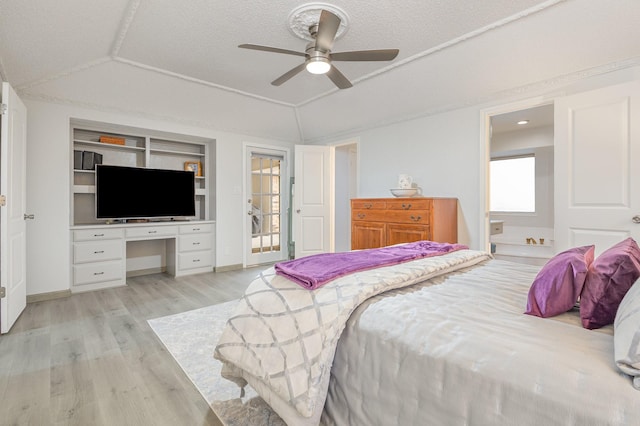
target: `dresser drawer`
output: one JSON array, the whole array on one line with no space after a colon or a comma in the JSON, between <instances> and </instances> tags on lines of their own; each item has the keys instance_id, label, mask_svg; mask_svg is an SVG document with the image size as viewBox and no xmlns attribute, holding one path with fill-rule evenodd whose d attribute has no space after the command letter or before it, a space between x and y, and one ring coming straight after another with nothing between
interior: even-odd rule
<instances>
[{"instance_id":1,"label":"dresser drawer","mask_svg":"<svg viewBox=\"0 0 640 426\"><path fill-rule=\"evenodd\" d=\"M408 199L400 200L401 199L387 202L386 208L389 210L431 210L431 200L423 199Z\"/></svg>"},{"instance_id":2,"label":"dresser drawer","mask_svg":"<svg viewBox=\"0 0 640 426\"><path fill-rule=\"evenodd\" d=\"M430 220L430 210L373 210L354 210L352 216L352 221L367 221L391 223L402 223L425 224L429 224Z\"/></svg>"},{"instance_id":3,"label":"dresser drawer","mask_svg":"<svg viewBox=\"0 0 640 426\"><path fill-rule=\"evenodd\" d=\"M204 233L206 234L201 234L181 235L179 238L179 252L210 250L212 247L212 239L210 233Z\"/></svg>"},{"instance_id":4,"label":"dresser drawer","mask_svg":"<svg viewBox=\"0 0 640 426\"><path fill-rule=\"evenodd\" d=\"M180 254L178 260L178 264L179 270L186 270L206 267L213 266L213 255L211 251L204 251L188 253Z\"/></svg>"},{"instance_id":5,"label":"dresser drawer","mask_svg":"<svg viewBox=\"0 0 640 426\"><path fill-rule=\"evenodd\" d=\"M94 241L114 239L118 239L123 237L123 229L119 228L114 229L91 229L73 230L73 241Z\"/></svg>"},{"instance_id":6,"label":"dresser drawer","mask_svg":"<svg viewBox=\"0 0 640 426\"><path fill-rule=\"evenodd\" d=\"M207 233L211 232L213 229L213 224L190 224L188 225L181 225L179 228L180 235L181 234Z\"/></svg>"},{"instance_id":7,"label":"dresser drawer","mask_svg":"<svg viewBox=\"0 0 640 426\"><path fill-rule=\"evenodd\" d=\"M122 260L118 261L114 261L94 263L88 264L74 265L73 269L74 273L74 285L83 285L110 281L121 280L124 269L124 265Z\"/></svg>"},{"instance_id":8,"label":"dresser drawer","mask_svg":"<svg viewBox=\"0 0 640 426\"><path fill-rule=\"evenodd\" d=\"M74 244L74 263L83 263L110 260L122 259L124 255L124 245L122 240L107 240L105 241L98 241L80 242Z\"/></svg>"},{"instance_id":9,"label":"dresser drawer","mask_svg":"<svg viewBox=\"0 0 640 426\"><path fill-rule=\"evenodd\" d=\"M386 202L382 200L357 199L351 201L351 206L353 210L359 209L370 210L384 210L386 207Z\"/></svg>"},{"instance_id":10,"label":"dresser drawer","mask_svg":"<svg viewBox=\"0 0 640 426\"><path fill-rule=\"evenodd\" d=\"M148 238L168 236L175 236L178 231L178 226L150 226L148 227L142 227L130 228L126 229L125 235L127 239L144 238Z\"/></svg>"}]
</instances>

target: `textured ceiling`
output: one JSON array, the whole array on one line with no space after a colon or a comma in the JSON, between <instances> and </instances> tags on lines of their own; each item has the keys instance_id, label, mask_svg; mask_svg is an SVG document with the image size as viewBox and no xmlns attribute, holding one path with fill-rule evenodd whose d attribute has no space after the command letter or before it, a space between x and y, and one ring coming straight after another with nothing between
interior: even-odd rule
<instances>
[{"instance_id":1,"label":"textured ceiling","mask_svg":"<svg viewBox=\"0 0 640 426\"><path fill-rule=\"evenodd\" d=\"M301 62L301 57L236 48L243 42L303 51L307 42L295 36L288 26L290 12L305 2L289 0L272 1L172 0L69 0L50 2L40 0L0 1L0 76L25 96L159 116L243 133L288 140L313 140L421 114L467 105L565 76L613 64L634 64L640 56L640 0L446 0L391 0L387 1L339 0L331 2L349 16L349 27L334 45L333 52L397 47L401 52L393 62L340 62L335 65L355 84L352 88L338 91L328 78L302 72L278 88L269 83Z\"/></svg>"}]
</instances>

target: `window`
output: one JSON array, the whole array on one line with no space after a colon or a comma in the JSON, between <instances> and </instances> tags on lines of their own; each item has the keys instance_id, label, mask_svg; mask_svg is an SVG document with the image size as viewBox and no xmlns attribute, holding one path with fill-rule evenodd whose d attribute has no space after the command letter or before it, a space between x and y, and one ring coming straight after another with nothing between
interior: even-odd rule
<instances>
[{"instance_id":1,"label":"window","mask_svg":"<svg viewBox=\"0 0 640 426\"><path fill-rule=\"evenodd\" d=\"M252 197L252 253L262 253L276 251L280 251L280 218L282 213L280 202L281 196L280 192L281 186L281 163L284 158L256 153L251 153Z\"/></svg>"},{"instance_id":2,"label":"window","mask_svg":"<svg viewBox=\"0 0 640 426\"><path fill-rule=\"evenodd\" d=\"M493 212L522 212L531 213L535 212L535 155L495 159L490 161L490 210Z\"/></svg>"}]
</instances>

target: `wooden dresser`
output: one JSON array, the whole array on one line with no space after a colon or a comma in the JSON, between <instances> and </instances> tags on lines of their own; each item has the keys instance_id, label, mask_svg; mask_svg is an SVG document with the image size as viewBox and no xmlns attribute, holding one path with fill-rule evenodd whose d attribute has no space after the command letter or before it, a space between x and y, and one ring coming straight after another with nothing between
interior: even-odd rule
<instances>
[{"instance_id":1,"label":"wooden dresser","mask_svg":"<svg viewBox=\"0 0 640 426\"><path fill-rule=\"evenodd\" d=\"M414 241L427 240L442 242L457 243L457 198L421 198L363 198L351 200L351 250L360 249L374 248Z\"/></svg>"}]
</instances>

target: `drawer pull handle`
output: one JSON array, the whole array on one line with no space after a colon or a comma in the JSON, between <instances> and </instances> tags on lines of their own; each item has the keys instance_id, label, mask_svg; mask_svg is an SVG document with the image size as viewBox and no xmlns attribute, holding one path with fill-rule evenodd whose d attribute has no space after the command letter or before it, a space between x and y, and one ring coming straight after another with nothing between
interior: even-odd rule
<instances>
[{"instance_id":1,"label":"drawer pull handle","mask_svg":"<svg viewBox=\"0 0 640 426\"><path fill-rule=\"evenodd\" d=\"M104 235L104 233L100 234L95 234L92 236L97 237L103 237Z\"/></svg>"},{"instance_id":2,"label":"drawer pull handle","mask_svg":"<svg viewBox=\"0 0 640 426\"><path fill-rule=\"evenodd\" d=\"M402 207L403 209L407 210L411 209L412 205L410 204L404 204L403 202Z\"/></svg>"},{"instance_id":3,"label":"drawer pull handle","mask_svg":"<svg viewBox=\"0 0 640 426\"><path fill-rule=\"evenodd\" d=\"M96 272L93 274L97 276L98 275L102 275L105 273L103 272Z\"/></svg>"},{"instance_id":4,"label":"drawer pull handle","mask_svg":"<svg viewBox=\"0 0 640 426\"><path fill-rule=\"evenodd\" d=\"M409 217L415 222L417 222L421 220L421 216L418 216L416 217L412 215Z\"/></svg>"},{"instance_id":5,"label":"drawer pull handle","mask_svg":"<svg viewBox=\"0 0 640 426\"><path fill-rule=\"evenodd\" d=\"M194 263L199 262L200 262L200 259L194 259L193 261Z\"/></svg>"},{"instance_id":6,"label":"drawer pull handle","mask_svg":"<svg viewBox=\"0 0 640 426\"><path fill-rule=\"evenodd\" d=\"M200 245L200 242L193 242L192 245Z\"/></svg>"},{"instance_id":7,"label":"drawer pull handle","mask_svg":"<svg viewBox=\"0 0 640 426\"><path fill-rule=\"evenodd\" d=\"M362 213L358 213L357 215L359 219L363 219L367 216L366 215Z\"/></svg>"},{"instance_id":8,"label":"drawer pull handle","mask_svg":"<svg viewBox=\"0 0 640 426\"><path fill-rule=\"evenodd\" d=\"M192 231L196 232L194 231L200 231L200 228L192 228Z\"/></svg>"},{"instance_id":9,"label":"drawer pull handle","mask_svg":"<svg viewBox=\"0 0 640 426\"><path fill-rule=\"evenodd\" d=\"M101 251L94 251L94 254L100 254L104 253L104 250L99 250Z\"/></svg>"},{"instance_id":10,"label":"drawer pull handle","mask_svg":"<svg viewBox=\"0 0 640 426\"><path fill-rule=\"evenodd\" d=\"M373 208L372 207L372 203L365 203L364 206L364 208L369 209Z\"/></svg>"},{"instance_id":11,"label":"drawer pull handle","mask_svg":"<svg viewBox=\"0 0 640 426\"><path fill-rule=\"evenodd\" d=\"M158 232L155 230L151 231L148 231L149 234L154 234Z\"/></svg>"}]
</instances>

